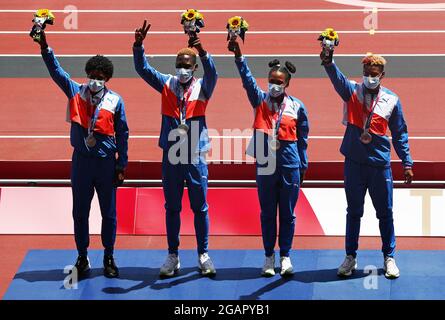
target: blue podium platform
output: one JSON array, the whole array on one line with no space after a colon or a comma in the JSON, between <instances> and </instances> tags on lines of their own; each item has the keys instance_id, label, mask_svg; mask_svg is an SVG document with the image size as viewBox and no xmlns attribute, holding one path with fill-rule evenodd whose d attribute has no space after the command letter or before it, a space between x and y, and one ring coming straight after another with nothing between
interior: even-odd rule
<instances>
[{"instance_id":1,"label":"blue podium platform","mask_svg":"<svg viewBox=\"0 0 445 320\"><path fill-rule=\"evenodd\" d=\"M376 300L423 299L445 300L445 251L397 251L396 260L401 272L401 277L394 280L387 280L382 269L383 259L380 251L359 251L358 256L359 268L350 279L337 278L336 269L344 258L344 252L340 250L298 250L290 252L295 272L292 277L283 278L278 274L270 278L261 277L260 273L264 258L262 250L211 250L210 255L217 269L217 275L212 278L201 277L197 268L197 253L193 250L180 250L181 269L178 275L172 278L160 279L158 275L160 266L164 261L167 252L163 250L119 250L115 252L115 258L120 270L120 278L108 279L102 275L102 250L93 250L89 252L92 269L88 277L79 281L76 288L67 289L63 282L69 275L65 267L75 262L77 255L75 250L31 250L27 254L19 270L12 281L4 297L7 300L195 300L318 300L346 299L359 300L367 299Z\"/></svg>"}]
</instances>

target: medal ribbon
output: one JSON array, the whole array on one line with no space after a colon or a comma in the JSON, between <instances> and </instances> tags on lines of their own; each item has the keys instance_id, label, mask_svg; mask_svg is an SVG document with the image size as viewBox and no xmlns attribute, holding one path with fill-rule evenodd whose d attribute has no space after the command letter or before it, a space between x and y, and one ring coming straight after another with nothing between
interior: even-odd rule
<instances>
[{"instance_id":1,"label":"medal ribbon","mask_svg":"<svg viewBox=\"0 0 445 320\"><path fill-rule=\"evenodd\" d=\"M99 113L101 109L101 106L97 106L94 113L93 118L91 120L91 124L89 128L88 129L88 134L90 135L93 131L98 118Z\"/></svg>"},{"instance_id":2,"label":"medal ribbon","mask_svg":"<svg viewBox=\"0 0 445 320\"><path fill-rule=\"evenodd\" d=\"M98 105L97 105L92 118L91 121L90 125L88 129L88 135L92 134L93 131L99 115L99 113L102 107L101 108L101 103L106 93L104 88L102 95L99 101Z\"/></svg>"},{"instance_id":3,"label":"medal ribbon","mask_svg":"<svg viewBox=\"0 0 445 320\"><path fill-rule=\"evenodd\" d=\"M378 93L377 98L371 101L371 108L370 113L366 120L364 124L364 128L363 128L365 132L368 132L370 127L372 117L374 113L374 110L380 98L380 91L379 94ZM367 110L366 105L366 99L364 94L363 99L364 110Z\"/></svg>"},{"instance_id":4,"label":"medal ribbon","mask_svg":"<svg viewBox=\"0 0 445 320\"><path fill-rule=\"evenodd\" d=\"M184 90L184 89L180 83L179 85L179 89L180 97L181 101L179 106L180 114L180 122L183 124L185 124L186 118L186 107L187 109L186 96L187 98L190 96L192 88L193 88L194 81L193 79L186 91L185 93Z\"/></svg>"},{"instance_id":5,"label":"medal ribbon","mask_svg":"<svg viewBox=\"0 0 445 320\"><path fill-rule=\"evenodd\" d=\"M276 139L278 136L279 129L282 118L283 113L286 106L286 98L285 96L281 104L280 103L280 107L277 120L273 119L275 121L275 127L272 129L274 130L273 135L275 136L272 136ZM275 114L274 117L275 118Z\"/></svg>"}]
</instances>

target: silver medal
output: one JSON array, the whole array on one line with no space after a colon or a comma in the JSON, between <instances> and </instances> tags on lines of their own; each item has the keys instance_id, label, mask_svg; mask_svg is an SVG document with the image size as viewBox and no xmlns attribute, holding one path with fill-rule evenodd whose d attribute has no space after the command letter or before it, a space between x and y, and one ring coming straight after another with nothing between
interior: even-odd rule
<instances>
[{"instance_id":1,"label":"silver medal","mask_svg":"<svg viewBox=\"0 0 445 320\"><path fill-rule=\"evenodd\" d=\"M187 135L187 134L189 130L189 126L187 124L183 123L182 123L178 126L178 130L181 136L182 135Z\"/></svg>"},{"instance_id":2,"label":"silver medal","mask_svg":"<svg viewBox=\"0 0 445 320\"><path fill-rule=\"evenodd\" d=\"M274 138L273 139L269 141L269 146L272 151L277 151L280 147L280 143L278 139Z\"/></svg>"}]
</instances>

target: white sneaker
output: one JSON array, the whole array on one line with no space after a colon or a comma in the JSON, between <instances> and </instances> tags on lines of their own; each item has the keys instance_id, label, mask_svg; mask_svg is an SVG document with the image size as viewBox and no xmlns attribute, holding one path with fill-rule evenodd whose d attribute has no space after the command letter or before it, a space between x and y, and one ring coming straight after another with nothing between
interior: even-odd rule
<instances>
[{"instance_id":1,"label":"white sneaker","mask_svg":"<svg viewBox=\"0 0 445 320\"><path fill-rule=\"evenodd\" d=\"M384 264L385 277L390 279L394 279L399 277L400 276L400 272L397 266L394 258L389 257L385 257Z\"/></svg>"},{"instance_id":2,"label":"white sneaker","mask_svg":"<svg viewBox=\"0 0 445 320\"><path fill-rule=\"evenodd\" d=\"M160 275L163 276L172 276L179 270L180 266L179 256L175 254L168 254L166 260L160 269Z\"/></svg>"},{"instance_id":3,"label":"white sneaker","mask_svg":"<svg viewBox=\"0 0 445 320\"><path fill-rule=\"evenodd\" d=\"M212 261L207 253L203 253L205 254L199 254L198 265L202 275L207 276L212 276L216 274L216 270Z\"/></svg>"},{"instance_id":4,"label":"white sneaker","mask_svg":"<svg viewBox=\"0 0 445 320\"><path fill-rule=\"evenodd\" d=\"M293 267L291 262L290 257L286 257L284 256L280 258L281 271L280 272L281 276L292 275L293 273Z\"/></svg>"},{"instance_id":5,"label":"white sneaker","mask_svg":"<svg viewBox=\"0 0 445 320\"><path fill-rule=\"evenodd\" d=\"M274 276L275 274L275 255L270 255L272 256L266 256L263 268L262 269L262 276L269 277Z\"/></svg>"},{"instance_id":6,"label":"white sneaker","mask_svg":"<svg viewBox=\"0 0 445 320\"><path fill-rule=\"evenodd\" d=\"M351 255L347 255L345 258L345 259L341 266L338 268L337 275L340 276L346 277L351 276L353 271L357 269L357 259L355 258Z\"/></svg>"}]
</instances>

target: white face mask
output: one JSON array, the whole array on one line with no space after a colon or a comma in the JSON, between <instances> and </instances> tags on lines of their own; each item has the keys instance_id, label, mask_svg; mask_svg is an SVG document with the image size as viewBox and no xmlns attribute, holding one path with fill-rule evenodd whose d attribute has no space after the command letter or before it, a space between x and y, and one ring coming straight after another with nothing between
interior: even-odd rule
<instances>
[{"instance_id":1,"label":"white face mask","mask_svg":"<svg viewBox=\"0 0 445 320\"><path fill-rule=\"evenodd\" d=\"M88 86L91 92L95 93L100 91L104 88L105 82L105 80L103 80L89 79L88 84Z\"/></svg>"},{"instance_id":2,"label":"white face mask","mask_svg":"<svg viewBox=\"0 0 445 320\"><path fill-rule=\"evenodd\" d=\"M370 89L372 90L377 88L380 84L380 75L376 77L364 76L363 77L363 82L366 88Z\"/></svg>"},{"instance_id":3,"label":"white face mask","mask_svg":"<svg viewBox=\"0 0 445 320\"><path fill-rule=\"evenodd\" d=\"M268 87L270 96L275 98L280 96L284 93L285 89L284 86L270 83L269 82Z\"/></svg>"},{"instance_id":4,"label":"white face mask","mask_svg":"<svg viewBox=\"0 0 445 320\"><path fill-rule=\"evenodd\" d=\"M193 76L193 70L191 69L180 68L176 68L176 75L181 83L187 83Z\"/></svg>"}]
</instances>

